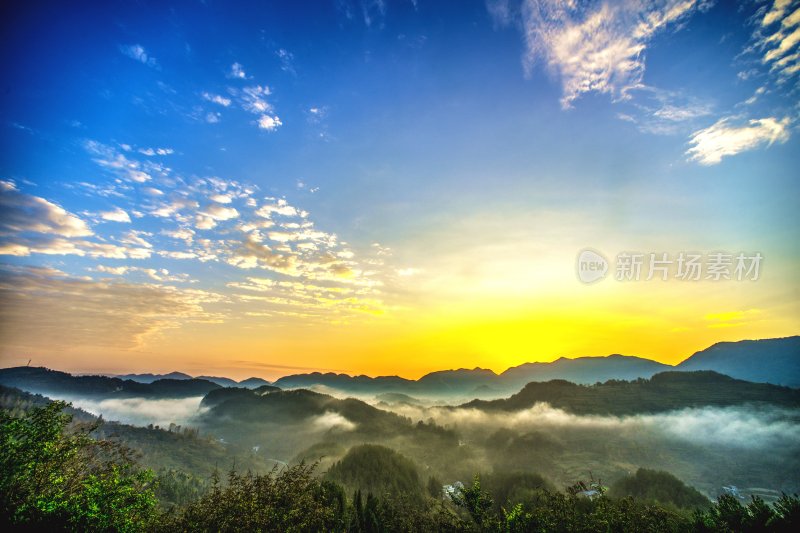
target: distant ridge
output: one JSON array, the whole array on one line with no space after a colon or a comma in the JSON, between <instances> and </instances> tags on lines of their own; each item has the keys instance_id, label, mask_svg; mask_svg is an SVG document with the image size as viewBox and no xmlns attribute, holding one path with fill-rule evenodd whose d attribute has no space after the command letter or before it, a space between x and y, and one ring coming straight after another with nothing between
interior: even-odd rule
<instances>
[{"instance_id":1,"label":"distant ridge","mask_svg":"<svg viewBox=\"0 0 800 533\"><path fill-rule=\"evenodd\" d=\"M659 372L674 368L651 360L630 356L613 355L605 357L588 357L572 359L562 358L551 363L527 363L507 370L499 375L490 370L481 368L446 370L432 372L415 381L395 376L381 376L373 378L364 375L352 376L346 374L324 373L318 372L286 376L277 380L274 384L284 389L321 386L350 393L370 394L401 393L435 396L468 396L484 398L500 397L517 391L527 383L533 381L547 381L553 379L562 379L581 384L588 384L611 379L629 380L650 377Z\"/></svg>"},{"instance_id":2,"label":"distant ridge","mask_svg":"<svg viewBox=\"0 0 800 533\"><path fill-rule=\"evenodd\" d=\"M271 385L271 382L265 380L261 378L251 377L241 381L236 385L247 388L254 389L261 387L265 385Z\"/></svg>"},{"instance_id":3,"label":"distant ridge","mask_svg":"<svg viewBox=\"0 0 800 533\"><path fill-rule=\"evenodd\" d=\"M578 414L607 415L631 415L639 413L657 413L679 409L712 406L719 407L764 404L778 405L794 409L800 407L800 390L776 385L743 381L712 371L673 371L657 373L648 380L624 381L611 381L595 386L580 385L562 380L529 383L519 392L508 398L489 401L474 400L460 406L488 411L517 411L530 408L539 403L547 403L554 407Z\"/></svg>"},{"instance_id":4,"label":"distant ridge","mask_svg":"<svg viewBox=\"0 0 800 533\"><path fill-rule=\"evenodd\" d=\"M585 357L570 359L563 357L549 363L527 363L510 368L501 374L501 378L507 382L516 386L522 386L531 381L548 381L554 379L562 379L580 384L589 384L607 381L611 379L622 380L633 380L641 378L649 378L657 373L673 369L671 366L640 357L613 354L605 357Z\"/></svg>"},{"instance_id":5,"label":"distant ridge","mask_svg":"<svg viewBox=\"0 0 800 533\"><path fill-rule=\"evenodd\" d=\"M230 378L218 376L207 376L203 375L193 377L185 373L176 371L166 374L159 374L147 373L135 374L113 375L107 376L109 377L135 381L135 382L148 384L158 380L166 379L181 380L191 380L193 379L209 381L223 387L231 387L240 386L248 388L255 388L272 383L261 378L253 377L238 382Z\"/></svg>"},{"instance_id":6,"label":"distant ridge","mask_svg":"<svg viewBox=\"0 0 800 533\"><path fill-rule=\"evenodd\" d=\"M694 355L676 367L644 358L618 354L572 358L562 357L549 363L526 363L510 368L498 375L490 370L478 368L435 371L415 380L392 376L371 377L319 372L291 375L280 378L274 384L284 389L321 386L349 393L372 394L397 393L433 396L459 395L490 399L516 392L528 383L559 379L578 384L591 384L613 380L625 380L648 379L657 374L667 371L710 370L742 380L800 388L800 336L783 338L719 343Z\"/></svg>"},{"instance_id":7,"label":"distant ridge","mask_svg":"<svg viewBox=\"0 0 800 533\"><path fill-rule=\"evenodd\" d=\"M234 380L226 377L208 376L197 376L196 379L203 379L211 382L221 386L222 387L235 387L238 383Z\"/></svg>"},{"instance_id":8,"label":"distant ridge","mask_svg":"<svg viewBox=\"0 0 800 533\"><path fill-rule=\"evenodd\" d=\"M115 375L108 377L115 377L124 380L130 380L141 383L151 383L157 380L164 379L168 379L185 380L192 379L192 376L181 372L173 372L166 374L155 374L149 373L137 374Z\"/></svg>"},{"instance_id":9,"label":"distant ridge","mask_svg":"<svg viewBox=\"0 0 800 533\"><path fill-rule=\"evenodd\" d=\"M678 365L675 369L688 371L701 370L712 370L735 378L753 382L774 384L792 387L800 387L800 336L782 338L757 340L747 340L736 342L720 342L694 354Z\"/></svg>"},{"instance_id":10,"label":"distant ridge","mask_svg":"<svg viewBox=\"0 0 800 533\"><path fill-rule=\"evenodd\" d=\"M45 390L44 384L65 388L77 387L76 382L69 384L67 377L79 380L90 390L95 390L99 394L134 395L138 394L184 396L193 391L204 394L216 387L242 387L252 389L270 385L285 389L312 388L367 395L398 394L432 398L495 399L517 392L529 383L562 380L577 384L603 383L610 380L627 381L646 379L666 371L688 371L708 370L746 381L800 388L800 336L781 338L718 343L696 353L675 367L644 358L617 354L569 359L564 357L548 363L526 363L510 368L498 375L491 370L479 368L434 371L416 380L393 376L370 376L314 372L284 376L273 383L255 376L238 382L226 377L201 376L196 379L180 371L166 374L131 374L120 376L71 376L65 373L27 367L0 370L0 383L34 391Z\"/></svg>"},{"instance_id":11,"label":"distant ridge","mask_svg":"<svg viewBox=\"0 0 800 533\"><path fill-rule=\"evenodd\" d=\"M0 384L39 394L50 395L115 398L139 397L152 398L181 398L204 395L220 386L207 380L195 379L157 379L147 384L127 379L97 375L74 376L70 374L41 367L30 367L29 366L0 369Z\"/></svg>"}]
</instances>

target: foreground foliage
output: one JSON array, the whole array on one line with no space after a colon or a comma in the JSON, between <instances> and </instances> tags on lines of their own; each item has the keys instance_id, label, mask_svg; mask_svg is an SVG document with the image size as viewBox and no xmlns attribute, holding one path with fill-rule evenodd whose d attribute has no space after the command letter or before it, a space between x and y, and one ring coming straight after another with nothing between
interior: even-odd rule
<instances>
[{"instance_id":1,"label":"foreground foliage","mask_svg":"<svg viewBox=\"0 0 800 533\"><path fill-rule=\"evenodd\" d=\"M98 423L67 428L72 416L62 413L64 402L53 402L45 406L33 409L22 417L13 417L4 411L0 411L0 525L3 529L19 527L49 529L137 531L150 527L154 518L157 501L150 487L151 473L138 468L125 448L107 441L95 440L89 436Z\"/></svg>"},{"instance_id":2,"label":"foreground foliage","mask_svg":"<svg viewBox=\"0 0 800 533\"><path fill-rule=\"evenodd\" d=\"M417 476L412 463L389 448L362 445L327 476L317 476L314 464L303 463L261 475L231 471L224 482L215 474L206 490L201 480L173 472L162 472L160 488L153 481L153 473L138 468L125 447L90 437L98 424L72 424L60 401L17 414L0 409L0 528L57 531L320 531L368 533L397 531L562 532L582 531L713 532L800 531L800 497L785 495L772 507L756 497L746 504L731 496L722 496L715 505L700 499L698 495L667 473L642 470L612 486L612 491L624 497L608 497L600 484L577 484L563 492L556 491L545 479L530 473L496 473L474 480L469 486L448 493L435 490L439 482L430 477L426 488ZM158 507L157 493L173 504L167 511ZM350 493L336 480L359 487ZM398 475L404 482L387 483L386 478Z\"/></svg>"}]
</instances>

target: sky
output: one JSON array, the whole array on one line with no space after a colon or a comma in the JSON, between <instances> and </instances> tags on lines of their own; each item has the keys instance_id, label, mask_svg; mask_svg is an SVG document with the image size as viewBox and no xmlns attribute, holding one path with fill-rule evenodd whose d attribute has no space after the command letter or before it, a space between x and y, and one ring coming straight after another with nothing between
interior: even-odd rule
<instances>
[{"instance_id":1,"label":"sky","mask_svg":"<svg viewBox=\"0 0 800 533\"><path fill-rule=\"evenodd\" d=\"M164 372L270 378L315 370L415 378L434 370L475 366L499 371L526 362L622 352L673 364L716 342L800 334L800 133L800 1L580 0L209 2L20 2L3 4L0 124L0 365L30 364L75 372ZM585 249L601 274L589 284L579 258Z\"/></svg>"}]
</instances>

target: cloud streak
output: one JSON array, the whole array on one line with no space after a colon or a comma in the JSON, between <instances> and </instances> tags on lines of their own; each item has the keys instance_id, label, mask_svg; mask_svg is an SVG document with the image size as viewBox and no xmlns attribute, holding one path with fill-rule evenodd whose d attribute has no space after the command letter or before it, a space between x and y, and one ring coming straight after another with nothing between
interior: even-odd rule
<instances>
[{"instance_id":1,"label":"cloud streak","mask_svg":"<svg viewBox=\"0 0 800 533\"><path fill-rule=\"evenodd\" d=\"M770 146L775 143L784 143L789 139L791 122L788 116L782 119L771 117L759 119L752 119L744 123L739 122L733 117L726 117L719 120L714 124L693 134L689 140L690 147L686 152L690 160L706 166L720 163L723 158L764 146Z\"/></svg>"},{"instance_id":2,"label":"cloud streak","mask_svg":"<svg viewBox=\"0 0 800 533\"><path fill-rule=\"evenodd\" d=\"M560 79L563 91L562 106L568 108L583 94L593 92L608 94L616 100L628 100L630 91L641 86L645 70L645 53L648 45L655 35L687 18L698 9L699 2L692 0L659 0L586 3L562 0L526 0L521 7L521 23L526 46L524 65L529 75L536 63L541 62ZM501 26L510 22L510 10L505 3L491 2L489 12Z\"/></svg>"},{"instance_id":3,"label":"cloud streak","mask_svg":"<svg viewBox=\"0 0 800 533\"><path fill-rule=\"evenodd\" d=\"M128 57L145 65L154 68L158 68L158 63L154 57L150 56L142 45L138 44L132 44L130 45L121 45L119 48L121 53Z\"/></svg>"}]
</instances>

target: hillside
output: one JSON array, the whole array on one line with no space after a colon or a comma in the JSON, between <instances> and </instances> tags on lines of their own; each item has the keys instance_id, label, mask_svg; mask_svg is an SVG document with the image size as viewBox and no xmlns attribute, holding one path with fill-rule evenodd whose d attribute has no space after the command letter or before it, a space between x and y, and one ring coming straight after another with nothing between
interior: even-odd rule
<instances>
[{"instance_id":1,"label":"hillside","mask_svg":"<svg viewBox=\"0 0 800 533\"><path fill-rule=\"evenodd\" d=\"M580 385L562 380L553 380L545 383L531 382L518 393L506 399L489 401L475 400L461 406L489 410L512 411L529 408L542 401L575 414L622 415L663 412L682 408L712 406L720 407L753 403L765 403L790 408L800 408L800 390L766 384L757 384L735 379L710 371L684 372L669 371L657 374L648 380L624 381L611 381L594 385Z\"/></svg>"},{"instance_id":2,"label":"hillside","mask_svg":"<svg viewBox=\"0 0 800 533\"><path fill-rule=\"evenodd\" d=\"M522 386L533 381L548 381L554 379L561 379L579 384L590 384L612 380L634 380L640 378L649 378L659 372L672 369L669 365L638 357L613 354L605 357L585 357L570 359L563 357L549 363L527 363L510 368L501 374L500 378L508 385Z\"/></svg>"},{"instance_id":3,"label":"hillside","mask_svg":"<svg viewBox=\"0 0 800 533\"><path fill-rule=\"evenodd\" d=\"M207 478L216 468L225 469L236 463L240 468L263 472L269 471L274 464L246 450L231 444L223 444L211 435L201 436L195 428L173 426L169 428L147 427L138 427L105 420L93 434L95 438L112 440L123 444L135 452L141 464L156 471L163 471L173 470ZM48 404L52 401L43 396L0 385L0 408L13 413L20 413L30 409ZM72 415L74 420L84 423L97 421L97 417L82 410L70 407L66 411Z\"/></svg>"},{"instance_id":4,"label":"hillside","mask_svg":"<svg viewBox=\"0 0 800 533\"><path fill-rule=\"evenodd\" d=\"M205 395L212 390L219 388L217 384L205 380L195 379L158 379L150 383L145 383L100 375L88 376L74 376L67 373L40 367L13 367L0 370L0 385L17 388L27 391L46 395L115 398L137 397L148 398L180 398Z\"/></svg>"}]
</instances>

